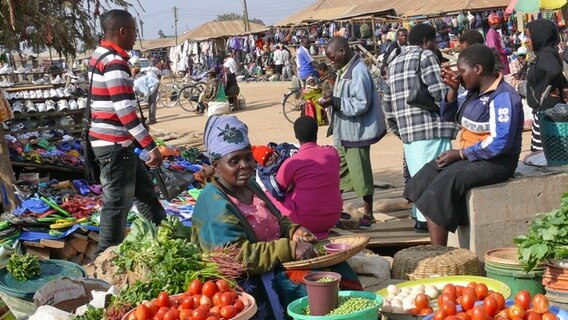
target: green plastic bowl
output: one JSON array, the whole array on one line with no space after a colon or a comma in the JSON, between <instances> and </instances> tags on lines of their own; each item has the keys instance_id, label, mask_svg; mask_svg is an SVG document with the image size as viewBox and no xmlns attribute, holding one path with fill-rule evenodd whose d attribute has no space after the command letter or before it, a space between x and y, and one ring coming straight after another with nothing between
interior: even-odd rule
<instances>
[{"instance_id":1,"label":"green plastic bowl","mask_svg":"<svg viewBox=\"0 0 568 320\"><path fill-rule=\"evenodd\" d=\"M301 298L289 304L287 310L289 316L296 320L345 320L349 319L364 320L377 320L379 316L379 309L383 303L382 297L372 292L358 291L339 291L339 297L358 297L372 299L378 302L377 306L365 309L348 315L332 316L308 316L303 314L304 308L308 306L308 298L306 297Z\"/></svg>"}]
</instances>

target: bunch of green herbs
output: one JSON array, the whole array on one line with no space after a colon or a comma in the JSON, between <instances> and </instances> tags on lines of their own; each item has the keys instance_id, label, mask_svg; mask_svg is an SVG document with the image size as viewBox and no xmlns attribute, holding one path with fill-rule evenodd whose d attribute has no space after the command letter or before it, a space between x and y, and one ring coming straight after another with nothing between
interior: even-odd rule
<instances>
[{"instance_id":1,"label":"bunch of green herbs","mask_svg":"<svg viewBox=\"0 0 568 320\"><path fill-rule=\"evenodd\" d=\"M527 272L535 269L540 262L547 259L561 259L568 258L568 193L564 193L561 203L560 208L538 216L534 219L529 227L528 234L516 237L514 241L518 246L518 251L519 261Z\"/></svg>"},{"instance_id":2,"label":"bunch of green herbs","mask_svg":"<svg viewBox=\"0 0 568 320\"><path fill-rule=\"evenodd\" d=\"M41 275L41 266L37 257L37 256L28 253L23 255L13 254L10 258L8 262L7 269L10 274L18 281L26 281L33 278Z\"/></svg>"}]
</instances>

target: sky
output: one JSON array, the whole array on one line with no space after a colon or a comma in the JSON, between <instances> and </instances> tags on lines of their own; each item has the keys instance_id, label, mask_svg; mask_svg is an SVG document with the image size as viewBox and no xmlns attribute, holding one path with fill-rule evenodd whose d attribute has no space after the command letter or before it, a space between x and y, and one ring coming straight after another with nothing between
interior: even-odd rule
<instances>
[{"instance_id":1,"label":"sky","mask_svg":"<svg viewBox=\"0 0 568 320\"><path fill-rule=\"evenodd\" d=\"M144 10L143 12L138 5L134 5L143 23L143 39L153 39L158 38L158 31L161 30L167 35L174 35L174 30L173 7L176 6L178 10L178 36L184 32L216 18L218 14L229 13L243 13L243 0L139 0ZM280 1L270 0L247 0L247 5L250 19L257 18L261 19L265 24L270 25L275 23L290 15L299 11L315 2L315 0L284 0ZM130 3L136 4L136 0L131 0Z\"/></svg>"}]
</instances>

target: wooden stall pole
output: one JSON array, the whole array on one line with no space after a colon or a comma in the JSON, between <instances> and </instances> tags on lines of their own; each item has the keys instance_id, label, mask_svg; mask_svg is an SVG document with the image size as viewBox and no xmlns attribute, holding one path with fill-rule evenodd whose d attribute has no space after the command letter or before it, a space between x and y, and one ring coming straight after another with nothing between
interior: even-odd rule
<instances>
[{"instance_id":1,"label":"wooden stall pole","mask_svg":"<svg viewBox=\"0 0 568 320\"><path fill-rule=\"evenodd\" d=\"M378 45L376 35L376 26L374 16L371 16L372 28L372 34L374 45L374 53L377 54L378 54Z\"/></svg>"},{"instance_id":2,"label":"wooden stall pole","mask_svg":"<svg viewBox=\"0 0 568 320\"><path fill-rule=\"evenodd\" d=\"M0 197L1 195L0 202L2 203L4 211L10 211L16 208L18 204L14 192L14 188L13 186L16 182L15 178L10 161L8 148L6 142L5 135L1 125L0 128ZM7 202L4 201L4 198L7 198ZM0 99L3 98L1 95Z\"/></svg>"}]
</instances>

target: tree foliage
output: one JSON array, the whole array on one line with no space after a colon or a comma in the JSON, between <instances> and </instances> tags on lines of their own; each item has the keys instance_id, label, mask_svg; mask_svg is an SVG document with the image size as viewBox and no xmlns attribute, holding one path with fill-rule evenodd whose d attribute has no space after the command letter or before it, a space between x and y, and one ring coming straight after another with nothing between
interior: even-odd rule
<instances>
[{"instance_id":1,"label":"tree foliage","mask_svg":"<svg viewBox=\"0 0 568 320\"><path fill-rule=\"evenodd\" d=\"M96 28L100 14L111 8L117 8L131 9L134 7L126 0L104 0L105 5L99 0L0 0L0 49L17 50L23 49L22 46L29 48L36 52L40 52L46 47L51 47L61 55L70 56L76 55L78 47L82 44L86 49L95 47L100 37Z\"/></svg>"},{"instance_id":2,"label":"tree foliage","mask_svg":"<svg viewBox=\"0 0 568 320\"><path fill-rule=\"evenodd\" d=\"M245 17L241 14L237 13L225 13L223 14L219 14L215 20L216 21L232 21L236 20L243 21ZM264 23L261 19L257 18L254 18L250 19L249 17L249 22L255 23L259 24L264 25Z\"/></svg>"}]
</instances>

